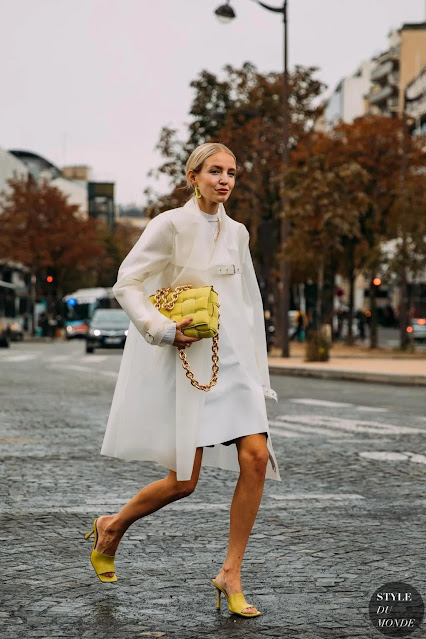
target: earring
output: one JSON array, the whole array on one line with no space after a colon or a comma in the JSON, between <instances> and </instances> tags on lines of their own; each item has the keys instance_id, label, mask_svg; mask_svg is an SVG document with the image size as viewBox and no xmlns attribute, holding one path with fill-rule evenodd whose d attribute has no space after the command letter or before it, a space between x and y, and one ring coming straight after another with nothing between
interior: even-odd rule
<instances>
[{"instance_id":1,"label":"earring","mask_svg":"<svg viewBox=\"0 0 426 639\"><path fill-rule=\"evenodd\" d=\"M200 199L202 196L198 186L196 184L195 186L194 190L195 194L195 197L196 195L197 199Z\"/></svg>"}]
</instances>

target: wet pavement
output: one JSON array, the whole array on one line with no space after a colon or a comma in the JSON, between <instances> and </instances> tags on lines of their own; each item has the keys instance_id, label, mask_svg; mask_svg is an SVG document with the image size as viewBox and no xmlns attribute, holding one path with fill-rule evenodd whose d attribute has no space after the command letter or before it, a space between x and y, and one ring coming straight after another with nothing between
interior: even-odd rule
<instances>
[{"instance_id":1,"label":"wet pavement","mask_svg":"<svg viewBox=\"0 0 426 639\"><path fill-rule=\"evenodd\" d=\"M263 500L245 555L242 577L246 598L264 613L256 619L243 619L230 614L222 601L222 611L215 611L216 593L209 580L217 574L226 553L229 507L238 474L203 467L195 493L135 523L124 538L116 560L118 583L102 584L89 564L91 543L82 539L97 515L114 512L145 484L163 477L168 471L157 464L107 459L99 454L121 355L121 351L100 351L94 355L84 355L83 342L45 344L13 344L10 349L0 349L1 501L0 535L3 558L0 592L0 635L1 639L83 637L87 639L149 637L196 639L275 637L293 639L384 637L370 623L368 605L371 594L386 581L405 581L426 597L424 532L425 528L426 428L424 389L276 376L271 383L279 396L279 405L267 400L271 432L283 482L267 480ZM409 636L415 639L426 636L424 625Z\"/></svg>"}]
</instances>

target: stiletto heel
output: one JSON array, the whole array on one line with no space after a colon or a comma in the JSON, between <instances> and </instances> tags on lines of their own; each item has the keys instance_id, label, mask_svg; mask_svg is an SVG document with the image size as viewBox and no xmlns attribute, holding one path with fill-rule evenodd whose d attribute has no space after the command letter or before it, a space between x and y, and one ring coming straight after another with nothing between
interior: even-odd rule
<instances>
[{"instance_id":1,"label":"stiletto heel","mask_svg":"<svg viewBox=\"0 0 426 639\"><path fill-rule=\"evenodd\" d=\"M108 577L103 573L111 572L115 573L114 563L114 556L106 555L95 550L97 544L98 538L97 526L96 525L97 519L95 519L92 530L83 537L87 540L94 534L94 542L90 557L91 563L97 575L102 582L107 583L117 582L117 578L116 574L112 577Z\"/></svg>"},{"instance_id":2,"label":"stiletto heel","mask_svg":"<svg viewBox=\"0 0 426 639\"><path fill-rule=\"evenodd\" d=\"M224 589L212 578L212 582L218 592L218 595L216 607L218 610L220 607L220 594L223 593L228 601L228 607L231 612L240 616L245 617L256 617L262 614L259 610L255 613L243 613L242 611L247 608L253 606L246 601L243 593L237 593L232 595L228 595Z\"/></svg>"}]
</instances>

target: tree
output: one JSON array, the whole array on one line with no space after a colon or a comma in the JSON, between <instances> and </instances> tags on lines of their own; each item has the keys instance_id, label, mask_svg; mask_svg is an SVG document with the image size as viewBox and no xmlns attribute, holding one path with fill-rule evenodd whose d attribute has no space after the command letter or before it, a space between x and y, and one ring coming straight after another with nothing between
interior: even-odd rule
<instances>
[{"instance_id":1,"label":"tree","mask_svg":"<svg viewBox=\"0 0 426 639\"><path fill-rule=\"evenodd\" d=\"M402 142L402 119L379 116L366 116L357 119L351 124L339 124L333 132L342 142L340 149L342 162L350 160L358 162L368 175L365 190L368 201L367 206L360 211L360 224L361 234L360 241L356 243L354 269L366 272L370 282L369 288L371 317L370 330L370 348L377 347L376 288L372 280L379 270L382 260L382 246L384 242L402 237L408 224L409 216L404 213L404 219L400 218L400 224L395 224L395 212L402 209L398 204L401 200L401 177L404 155L411 174L418 174L424 164L421 141L411 138L407 138L404 149ZM411 259L406 252L405 260Z\"/></svg>"},{"instance_id":2,"label":"tree","mask_svg":"<svg viewBox=\"0 0 426 639\"><path fill-rule=\"evenodd\" d=\"M204 142L219 141L230 147L237 157L237 185L226 208L230 215L247 226L250 232L252 251L257 271L260 277L264 299L268 299L275 291L280 279L279 265L281 260L280 224L282 211L280 184L283 168L282 160L283 142L282 74L276 73L261 74L253 64L246 62L239 70L229 65L224 67L224 78L220 79L214 74L204 71L190 84L196 91L190 111L191 121L188 127L188 138L184 141L179 141L176 130L168 128L162 130L157 149L166 160L152 175L166 174L170 179L172 191L165 196L156 197L151 191L146 191L149 201L148 208L151 215L182 204L188 197L185 187L185 162L194 148ZM326 87L315 78L317 68L297 66L289 78L290 106L290 139L293 147L310 132L322 107L318 103L318 98Z\"/></svg>"},{"instance_id":3,"label":"tree","mask_svg":"<svg viewBox=\"0 0 426 639\"><path fill-rule=\"evenodd\" d=\"M60 299L67 287L67 283L77 275L85 275L93 269L97 260L105 251L98 235L98 225L93 219L83 220L78 213L78 207L69 203L66 196L59 190L45 182L39 184L31 177L26 178L14 178L9 181L9 189L1 194L0 209L1 232L0 237L0 254L3 259L18 262L29 268L32 283L41 285L43 275L48 273L53 277L52 288L56 299ZM35 290L32 295L34 307Z\"/></svg>"},{"instance_id":4,"label":"tree","mask_svg":"<svg viewBox=\"0 0 426 639\"><path fill-rule=\"evenodd\" d=\"M360 238L359 211L367 206L368 200L365 191L367 175L364 169L355 161L341 162L340 139L315 132L292 152L292 165L286 175L287 194L289 203L290 237L285 248L289 261L307 275L316 274L317 290L316 323L331 323L333 310L334 275L339 261L345 250L348 239L354 240ZM325 275L328 270L331 274L331 303L325 304Z\"/></svg>"},{"instance_id":5,"label":"tree","mask_svg":"<svg viewBox=\"0 0 426 639\"><path fill-rule=\"evenodd\" d=\"M405 213L399 215L401 198L401 155L400 124L397 120L380 116L368 116L356 120L351 124L340 124L327 135L312 134L305 137L292 153L292 166L287 177L293 205L292 226L292 237L287 249L299 265L305 263L311 268L316 263L321 271L326 263L336 257L338 270L348 278L350 283L349 304L349 341L352 342L352 327L355 273L367 272L370 283L369 287L371 316L370 347L377 347L376 290L373 280L383 262L382 247L387 240L399 238L408 230L410 216L405 205ZM417 171L422 164L417 142L410 141L405 149L412 167ZM418 243L422 235L419 211L422 206L417 195L417 209L411 205L413 224L418 226ZM410 258L406 249L402 261L407 265ZM316 280L323 281L320 272Z\"/></svg>"},{"instance_id":6,"label":"tree","mask_svg":"<svg viewBox=\"0 0 426 639\"><path fill-rule=\"evenodd\" d=\"M93 270L96 278L96 285L102 287L109 287L113 286L117 278L117 273L121 263L136 242L140 235L141 230L129 224L120 222L116 224L112 230L106 225L99 226L98 233L103 245L103 252L97 260Z\"/></svg>"}]
</instances>

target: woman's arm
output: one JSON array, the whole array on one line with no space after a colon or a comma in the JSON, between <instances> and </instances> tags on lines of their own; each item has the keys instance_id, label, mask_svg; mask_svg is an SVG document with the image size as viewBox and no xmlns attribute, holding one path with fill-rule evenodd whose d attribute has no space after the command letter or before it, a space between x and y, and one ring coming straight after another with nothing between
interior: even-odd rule
<instances>
[{"instance_id":1,"label":"woman's arm","mask_svg":"<svg viewBox=\"0 0 426 639\"><path fill-rule=\"evenodd\" d=\"M161 214L150 221L138 241L124 260L119 269L116 283L113 288L113 293L133 323L148 343L163 346L167 343L162 341L163 337L174 324L171 320L162 315L147 298L156 291L146 290L145 283L146 279L161 272L168 264L172 255L173 247L173 227L167 216Z\"/></svg>"}]
</instances>

